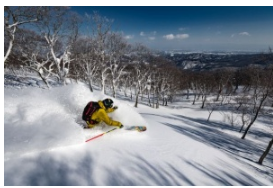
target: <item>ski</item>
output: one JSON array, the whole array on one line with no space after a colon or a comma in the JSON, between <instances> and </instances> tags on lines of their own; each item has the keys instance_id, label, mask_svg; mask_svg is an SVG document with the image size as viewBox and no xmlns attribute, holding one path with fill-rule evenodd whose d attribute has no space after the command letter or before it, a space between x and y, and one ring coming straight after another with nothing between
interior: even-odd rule
<instances>
[{"instance_id":1,"label":"ski","mask_svg":"<svg viewBox=\"0 0 273 188\"><path fill-rule=\"evenodd\" d=\"M135 130L139 132L143 132L147 130L147 127L145 126L127 126L126 128L126 125L124 129L127 130Z\"/></svg>"},{"instance_id":2,"label":"ski","mask_svg":"<svg viewBox=\"0 0 273 188\"><path fill-rule=\"evenodd\" d=\"M147 127L145 126L126 126L122 129L120 130L133 131L143 132L147 130ZM88 142L95 139L100 137L108 133L118 129L119 128L115 128L110 130L95 136L85 141L86 142Z\"/></svg>"},{"instance_id":3,"label":"ski","mask_svg":"<svg viewBox=\"0 0 273 188\"><path fill-rule=\"evenodd\" d=\"M87 140L84 142L88 142L102 136L105 134L106 134L117 129L118 128L113 128L115 129L112 129L106 132L102 133Z\"/></svg>"}]
</instances>

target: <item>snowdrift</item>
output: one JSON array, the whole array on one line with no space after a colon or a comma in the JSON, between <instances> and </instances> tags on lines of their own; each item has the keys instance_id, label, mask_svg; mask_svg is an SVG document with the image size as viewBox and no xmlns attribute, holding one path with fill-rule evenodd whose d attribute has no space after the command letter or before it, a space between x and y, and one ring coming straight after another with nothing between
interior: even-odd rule
<instances>
[{"instance_id":1,"label":"snowdrift","mask_svg":"<svg viewBox=\"0 0 273 188\"><path fill-rule=\"evenodd\" d=\"M200 109L199 105L192 106L191 101L182 99L165 107L161 106L157 109L149 107L145 101L140 101L137 109L133 107L134 101L127 100L123 95L118 95L121 100L112 99L119 109L111 114L112 118L121 122L126 126L139 124L148 126L147 131L141 133L119 129L85 144L86 138L111 128L104 125L104 128L84 129L78 124L81 120L82 110L89 101L93 100L97 101L108 97L97 91L91 93L85 84L70 84L65 86L53 85L51 89L42 89L36 84L31 86L26 78L24 82L14 83L12 78L9 83L5 76L4 107L4 185L9 186L13 185L23 186L55 186L59 185L80 186L135 186L202 185L210 186L214 185L272 185L272 151L261 166L256 163L271 137L272 128L266 123L270 119L259 118L245 140L241 140L238 131L240 127L236 126L231 126L223 121L222 115L218 112L213 113L209 122L207 122L208 113L207 109Z\"/></svg>"},{"instance_id":2,"label":"snowdrift","mask_svg":"<svg viewBox=\"0 0 273 188\"><path fill-rule=\"evenodd\" d=\"M53 149L57 147L61 147L71 145L82 144L86 139L86 133L77 122L81 121L82 110L88 102L92 100L96 101L109 97L104 95L97 91L92 94L84 84L71 84L66 86L51 88L50 90L31 87L19 90L6 88L4 92L5 100L4 108L5 110L4 114L5 154L5 161L15 156L33 152ZM125 125L140 124L145 124L145 122L141 116L135 111L131 105L112 98L114 102L119 108L110 115L112 118L121 122ZM95 131L91 133L96 134L103 131L101 128Z\"/></svg>"}]
</instances>

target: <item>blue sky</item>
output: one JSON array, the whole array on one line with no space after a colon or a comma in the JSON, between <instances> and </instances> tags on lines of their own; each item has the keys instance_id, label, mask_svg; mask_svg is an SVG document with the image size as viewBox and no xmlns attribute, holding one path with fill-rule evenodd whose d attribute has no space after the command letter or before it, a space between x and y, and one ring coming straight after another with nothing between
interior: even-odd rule
<instances>
[{"instance_id":1,"label":"blue sky","mask_svg":"<svg viewBox=\"0 0 273 188\"><path fill-rule=\"evenodd\" d=\"M142 6L86 6L76 7L74 6L70 9L83 15L84 13L92 14L93 11L98 11L100 15L105 16L114 20L111 30L122 32L130 43L141 43L152 49L165 50L179 49L184 50L205 50L209 51L216 50L225 50L230 51L235 50L258 51L267 51L269 46L273 49L273 6L216 6Z\"/></svg>"}]
</instances>

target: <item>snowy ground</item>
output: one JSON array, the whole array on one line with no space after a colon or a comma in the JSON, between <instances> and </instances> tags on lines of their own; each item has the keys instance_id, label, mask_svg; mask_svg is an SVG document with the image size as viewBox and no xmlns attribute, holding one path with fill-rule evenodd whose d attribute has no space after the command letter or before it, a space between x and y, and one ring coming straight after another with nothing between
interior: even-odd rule
<instances>
[{"instance_id":1,"label":"snowy ground","mask_svg":"<svg viewBox=\"0 0 273 188\"><path fill-rule=\"evenodd\" d=\"M213 112L210 122L206 122L208 111L200 109L199 105L192 106L190 101L180 101L158 109L151 108L144 103L135 108L133 106L134 102L122 97L113 100L120 108L112 114L113 119L119 120L125 125L143 124L147 126L147 131L141 133L122 130L117 130L85 144L86 139L109 129L108 125L92 130L84 130L75 122L79 122L83 108L91 100L97 100L109 97L101 94L97 90L92 94L84 84L72 84L60 87L56 86L50 89L42 89L36 80L29 82L25 79L23 83L19 81L11 82L14 78L5 77L4 103L4 185L130 185L235 185L273 185L273 154L272 149L261 167L256 163L269 142L272 131L263 119L259 119L244 140L240 139L241 135L238 131L240 127L233 127L223 122L223 116L218 112Z\"/></svg>"}]
</instances>

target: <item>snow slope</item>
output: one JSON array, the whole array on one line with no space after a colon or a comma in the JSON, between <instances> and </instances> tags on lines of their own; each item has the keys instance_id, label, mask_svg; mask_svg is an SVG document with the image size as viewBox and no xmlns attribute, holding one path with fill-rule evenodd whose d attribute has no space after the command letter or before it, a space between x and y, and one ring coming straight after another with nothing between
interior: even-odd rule
<instances>
[{"instance_id":1,"label":"snow slope","mask_svg":"<svg viewBox=\"0 0 273 188\"><path fill-rule=\"evenodd\" d=\"M172 105L158 109L151 108L144 103L137 108L133 107L134 102L125 98L113 99L115 104L119 106L118 110L111 114L112 118L120 121L125 125L143 124L147 126L147 131L141 133L123 130L116 130L95 140L85 143L86 139L111 128L105 125L98 127L93 130L83 130L76 122L80 121L82 110L89 100L99 100L107 97L96 91L92 94L84 84L71 84L66 86L50 88L50 90L33 87L25 87L21 89L6 87L4 93L4 185L130 185L251 185L272 185L273 167L272 150L262 166L257 164L256 162L269 141L269 133L258 140L255 131L262 131L268 128L259 121L253 131L245 140L241 140L236 127L232 127L223 123L220 114L216 112L212 113L211 122L206 122L208 112L191 105L189 101L179 102Z\"/></svg>"}]
</instances>

